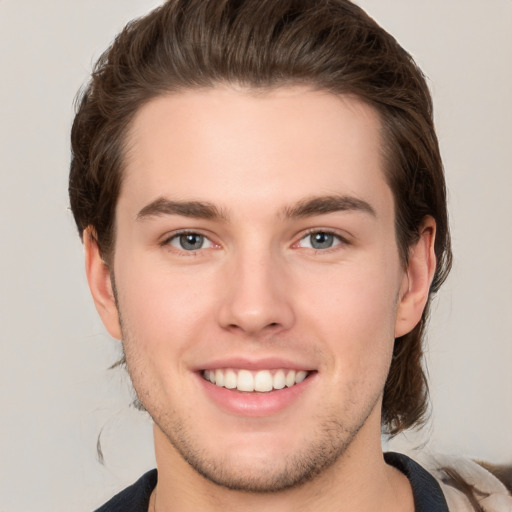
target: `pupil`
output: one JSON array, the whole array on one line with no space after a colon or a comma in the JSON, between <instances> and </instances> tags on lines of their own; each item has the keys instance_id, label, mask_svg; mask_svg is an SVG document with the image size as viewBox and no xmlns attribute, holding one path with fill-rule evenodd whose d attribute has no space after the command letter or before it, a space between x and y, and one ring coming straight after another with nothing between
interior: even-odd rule
<instances>
[{"instance_id":1,"label":"pupil","mask_svg":"<svg viewBox=\"0 0 512 512\"><path fill-rule=\"evenodd\" d=\"M311 235L311 244L313 248L317 249L321 249L330 248L333 243L333 235L326 233L321 232Z\"/></svg>"},{"instance_id":2,"label":"pupil","mask_svg":"<svg viewBox=\"0 0 512 512\"><path fill-rule=\"evenodd\" d=\"M190 250L200 249L203 244L203 236L196 234L185 234L180 236L180 244L183 249Z\"/></svg>"}]
</instances>

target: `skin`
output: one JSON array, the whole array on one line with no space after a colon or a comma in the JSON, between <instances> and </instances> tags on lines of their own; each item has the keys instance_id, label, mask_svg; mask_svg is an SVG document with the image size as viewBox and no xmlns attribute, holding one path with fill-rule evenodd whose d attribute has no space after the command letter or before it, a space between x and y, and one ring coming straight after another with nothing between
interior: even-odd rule
<instances>
[{"instance_id":1,"label":"skin","mask_svg":"<svg viewBox=\"0 0 512 512\"><path fill-rule=\"evenodd\" d=\"M413 329L422 315L435 265L433 248L435 222L425 218L417 244L411 248L407 268L400 262L395 236L393 196L382 171L380 122L375 110L353 97L342 97L301 87L288 87L258 94L238 87L217 87L209 90L189 91L154 99L139 111L130 128L125 172L116 212L116 246L111 268L101 260L92 229L85 232L86 268L95 304L110 334L123 341L129 372L138 395L153 419L159 481L149 509L176 510L262 509L269 510L414 510L411 491L406 477L384 463L380 442L381 401L395 338ZM255 363L272 358L312 371L295 397L272 413L256 408L256 414L237 413L220 406L207 392L198 370L234 358ZM180 246L180 229L205 236L202 248L190 251ZM332 247L312 248L311 232L332 234Z\"/></svg>"}]
</instances>

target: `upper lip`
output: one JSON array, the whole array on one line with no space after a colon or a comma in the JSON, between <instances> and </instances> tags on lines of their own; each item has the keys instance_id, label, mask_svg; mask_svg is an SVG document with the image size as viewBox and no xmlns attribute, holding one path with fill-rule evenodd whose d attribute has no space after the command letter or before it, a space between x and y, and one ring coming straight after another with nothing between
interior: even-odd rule
<instances>
[{"instance_id":1,"label":"upper lip","mask_svg":"<svg viewBox=\"0 0 512 512\"><path fill-rule=\"evenodd\" d=\"M310 371L315 369L310 365L291 360L292 359L270 357L257 359L252 359L241 357L230 357L219 359L211 360L194 368L195 371L220 369L224 368L243 369L256 371L263 370L288 369Z\"/></svg>"}]
</instances>

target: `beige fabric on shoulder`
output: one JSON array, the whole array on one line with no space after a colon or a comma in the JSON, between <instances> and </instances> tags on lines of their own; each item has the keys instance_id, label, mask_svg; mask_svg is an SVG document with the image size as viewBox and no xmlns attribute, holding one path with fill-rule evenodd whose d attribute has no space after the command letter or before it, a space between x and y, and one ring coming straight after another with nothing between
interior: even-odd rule
<instances>
[{"instance_id":1,"label":"beige fabric on shoulder","mask_svg":"<svg viewBox=\"0 0 512 512\"><path fill-rule=\"evenodd\" d=\"M484 512L512 512L512 495L501 481L491 473L469 458L436 454L432 455L419 457L419 461L427 471L431 473L440 484L447 501L450 512L474 512L479 510L475 504Z\"/></svg>"}]
</instances>

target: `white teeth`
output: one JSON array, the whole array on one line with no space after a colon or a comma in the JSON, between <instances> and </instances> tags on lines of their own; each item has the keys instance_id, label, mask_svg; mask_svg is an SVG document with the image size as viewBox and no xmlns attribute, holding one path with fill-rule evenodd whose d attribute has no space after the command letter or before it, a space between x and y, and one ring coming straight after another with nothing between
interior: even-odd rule
<instances>
[{"instance_id":1,"label":"white teeth","mask_svg":"<svg viewBox=\"0 0 512 512\"><path fill-rule=\"evenodd\" d=\"M279 390L285 387L291 387L304 381L308 375L307 371L299 370L301 371L279 369L273 373L269 370L262 370L254 372L244 369L237 370L231 369L218 369L214 370L205 370L203 373L204 378L217 386L247 392L268 392L273 390Z\"/></svg>"},{"instance_id":2,"label":"white teeth","mask_svg":"<svg viewBox=\"0 0 512 512\"><path fill-rule=\"evenodd\" d=\"M298 384L303 381L304 381L307 375L307 372L305 371L298 371L295 377L295 383Z\"/></svg>"},{"instance_id":3,"label":"white teeth","mask_svg":"<svg viewBox=\"0 0 512 512\"><path fill-rule=\"evenodd\" d=\"M273 380L270 371L264 370L265 371L260 371L256 373L254 380L254 390L260 392L265 392L273 390Z\"/></svg>"},{"instance_id":4,"label":"white teeth","mask_svg":"<svg viewBox=\"0 0 512 512\"><path fill-rule=\"evenodd\" d=\"M279 370L274 374L273 381L273 385L274 389L282 389L285 387L286 383L285 378L285 374L283 370Z\"/></svg>"},{"instance_id":5,"label":"white teeth","mask_svg":"<svg viewBox=\"0 0 512 512\"><path fill-rule=\"evenodd\" d=\"M285 382L286 387L290 387L294 385L295 383L295 379L296 373L293 371L291 371L286 375Z\"/></svg>"},{"instance_id":6,"label":"white teeth","mask_svg":"<svg viewBox=\"0 0 512 512\"><path fill-rule=\"evenodd\" d=\"M224 386L228 389L233 389L237 387L237 377L236 373L232 370L228 370L225 372L224 379Z\"/></svg>"},{"instance_id":7,"label":"white teeth","mask_svg":"<svg viewBox=\"0 0 512 512\"><path fill-rule=\"evenodd\" d=\"M218 386L224 386L224 374L221 369L217 369L215 372L215 384Z\"/></svg>"},{"instance_id":8,"label":"white teeth","mask_svg":"<svg viewBox=\"0 0 512 512\"><path fill-rule=\"evenodd\" d=\"M245 391L249 392L254 391L254 379L250 371L246 370L240 370L238 373L237 389L240 391Z\"/></svg>"}]
</instances>

